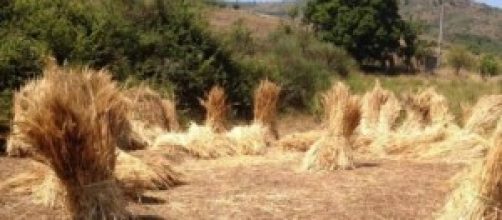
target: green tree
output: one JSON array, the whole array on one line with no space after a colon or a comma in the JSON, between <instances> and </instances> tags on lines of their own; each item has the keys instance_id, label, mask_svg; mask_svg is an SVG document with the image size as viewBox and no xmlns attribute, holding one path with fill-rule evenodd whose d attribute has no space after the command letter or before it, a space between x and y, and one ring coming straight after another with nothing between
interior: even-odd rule
<instances>
[{"instance_id":1,"label":"green tree","mask_svg":"<svg viewBox=\"0 0 502 220\"><path fill-rule=\"evenodd\" d=\"M449 65L453 68L454 68L456 74L459 75L461 70L464 69L468 69L472 67L474 63L474 59L470 52L466 49L467 48L455 46L450 49L447 54L446 58Z\"/></svg>"},{"instance_id":2,"label":"green tree","mask_svg":"<svg viewBox=\"0 0 502 220\"><path fill-rule=\"evenodd\" d=\"M496 75L500 73L500 66L495 57L496 56L490 55L485 55L481 58L480 65L480 73L484 76L492 76Z\"/></svg>"},{"instance_id":3,"label":"green tree","mask_svg":"<svg viewBox=\"0 0 502 220\"><path fill-rule=\"evenodd\" d=\"M322 39L332 42L336 45L343 46L358 62L378 60L382 63L390 59L391 55L399 51L400 45L400 40L403 36L403 32L406 33L404 37L406 42L411 44L415 41L416 37L411 28L405 24L398 12L398 2L395 0L311 0L307 5L304 13L306 22L311 23ZM407 49L407 53L412 53L413 49L410 45Z\"/></svg>"},{"instance_id":4,"label":"green tree","mask_svg":"<svg viewBox=\"0 0 502 220\"><path fill-rule=\"evenodd\" d=\"M404 61L409 70L412 70L414 68L412 62L414 57L418 59L423 55L421 50L423 49L423 42L418 37L423 30L423 26L419 23L415 22L404 22L402 29L402 38L406 44L401 47L401 55L404 59Z\"/></svg>"},{"instance_id":5,"label":"green tree","mask_svg":"<svg viewBox=\"0 0 502 220\"><path fill-rule=\"evenodd\" d=\"M41 61L46 56L54 56L59 64L80 65L88 65L93 68L108 68L113 72L116 79L123 80L130 78L149 81L156 84L172 88L181 106L195 109L200 106L197 97L202 97L205 91L215 84L223 86L229 93L230 102L238 103L236 110L249 111L251 103L250 95L257 77L251 73L242 71L240 60L234 60L231 53L208 31L206 22L200 12L201 2L194 0L92 0L0 0L0 90L17 88L26 80L40 74L42 68Z\"/></svg>"}]
</instances>

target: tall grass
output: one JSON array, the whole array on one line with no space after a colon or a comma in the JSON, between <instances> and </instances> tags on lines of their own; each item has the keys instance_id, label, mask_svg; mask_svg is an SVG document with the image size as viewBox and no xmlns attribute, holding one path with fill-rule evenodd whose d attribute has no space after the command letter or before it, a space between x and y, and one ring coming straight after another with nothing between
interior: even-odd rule
<instances>
[{"instance_id":1,"label":"tall grass","mask_svg":"<svg viewBox=\"0 0 502 220\"><path fill-rule=\"evenodd\" d=\"M498 94L502 93L502 86L500 81L482 81L467 79L459 77L453 78L444 78L433 76L427 76L419 75L411 76L407 75L399 76L383 76L356 74L351 74L347 79L347 83L353 90L355 92L360 94L371 89L376 79L380 80L383 87L390 90L399 95L411 91L416 91L421 88L431 86L435 87L438 92L446 97L448 101L450 109L456 118L457 121L460 121L462 117L462 105L473 105L478 99L484 95L493 94Z\"/></svg>"}]
</instances>

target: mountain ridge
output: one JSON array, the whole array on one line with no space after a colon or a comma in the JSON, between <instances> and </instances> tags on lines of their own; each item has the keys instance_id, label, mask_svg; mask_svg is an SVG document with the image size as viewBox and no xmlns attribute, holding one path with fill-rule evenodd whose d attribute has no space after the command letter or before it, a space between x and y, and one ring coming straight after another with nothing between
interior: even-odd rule
<instances>
[{"instance_id":1,"label":"mountain ridge","mask_svg":"<svg viewBox=\"0 0 502 220\"><path fill-rule=\"evenodd\" d=\"M477 2L470 0L443 0L445 8L444 27L444 39L446 44L458 44L466 46L475 53L493 53L502 56L502 9L490 6L486 4ZM424 26L424 36L429 39L436 39L438 35L439 19L440 9L439 4L439 0L400 0L400 13L404 19L419 22ZM242 7L253 11L265 14L286 17L290 8L296 5L304 4L305 0L301 0L294 3L290 2L286 3L262 3L254 5L243 5Z\"/></svg>"}]
</instances>

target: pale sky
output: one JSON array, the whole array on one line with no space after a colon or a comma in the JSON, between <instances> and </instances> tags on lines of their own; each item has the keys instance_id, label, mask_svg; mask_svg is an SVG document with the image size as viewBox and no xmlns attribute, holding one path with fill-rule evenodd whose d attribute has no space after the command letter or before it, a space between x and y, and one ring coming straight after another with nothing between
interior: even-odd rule
<instances>
[{"instance_id":1,"label":"pale sky","mask_svg":"<svg viewBox=\"0 0 502 220\"><path fill-rule=\"evenodd\" d=\"M502 0L477 0L478 2L482 2L487 4L489 5L496 6L500 8L502 8Z\"/></svg>"}]
</instances>

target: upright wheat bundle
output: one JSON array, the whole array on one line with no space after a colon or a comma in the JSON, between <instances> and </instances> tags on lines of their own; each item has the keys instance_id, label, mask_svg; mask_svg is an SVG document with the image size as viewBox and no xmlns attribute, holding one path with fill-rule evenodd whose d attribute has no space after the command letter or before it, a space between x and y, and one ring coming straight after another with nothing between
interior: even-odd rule
<instances>
[{"instance_id":1,"label":"upright wheat bundle","mask_svg":"<svg viewBox=\"0 0 502 220\"><path fill-rule=\"evenodd\" d=\"M128 105L128 114L133 131L134 136L146 143L146 145L151 146L157 136L167 131L176 131L179 129L179 125L177 117L175 104L171 100L163 99L160 94L146 86L137 86L124 91Z\"/></svg>"},{"instance_id":2,"label":"upright wheat bundle","mask_svg":"<svg viewBox=\"0 0 502 220\"><path fill-rule=\"evenodd\" d=\"M117 138L125 123L126 106L116 85L111 80L111 75L104 71L93 71L89 69L75 70L67 70L52 68L45 71L42 81L47 85L36 87L34 94L23 97L21 101L26 103L25 109L20 114L16 124L20 132L24 134L23 140L32 147L36 158L51 167L66 192L64 203L67 211L73 219L127 218L128 213L125 209L125 200L113 176L116 162L116 154Z\"/></svg>"},{"instance_id":3,"label":"upright wheat bundle","mask_svg":"<svg viewBox=\"0 0 502 220\"><path fill-rule=\"evenodd\" d=\"M498 121L502 116L502 95L492 95L486 96L480 98L476 104L472 108L471 117L466 121L465 128L470 131L484 136L489 135L493 132L496 127Z\"/></svg>"},{"instance_id":4,"label":"upright wheat bundle","mask_svg":"<svg viewBox=\"0 0 502 220\"><path fill-rule=\"evenodd\" d=\"M227 131L226 121L228 112L230 109L229 105L227 105L225 92L223 88L219 86L214 86L210 91L205 100L200 100L202 106L205 108L206 112L205 124L216 132L219 133Z\"/></svg>"},{"instance_id":5,"label":"upright wheat bundle","mask_svg":"<svg viewBox=\"0 0 502 220\"><path fill-rule=\"evenodd\" d=\"M259 123L267 129L270 130L266 133L270 133L274 139L279 139L279 134L277 128L277 106L281 89L278 85L268 80L261 80L259 87L255 90L254 97L254 123Z\"/></svg>"},{"instance_id":6,"label":"upright wheat bundle","mask_svg":"<svg viewBox=\"0 0 502 220\"><path fill-rule=\"evenodd\" d=\"M312 146L306 154L303 161L303 170L343 170L355 168L352 152L352 148L349 139L356 127L358 126L360 118L360 101L358 97L350 95L349 88L342 83L338 83L330 90L323 95L323 105L325 109L325 117L328 122L328 126L327 133Z\"/></svg>"}]
</instances>

